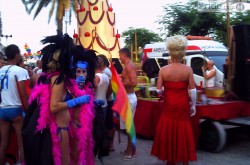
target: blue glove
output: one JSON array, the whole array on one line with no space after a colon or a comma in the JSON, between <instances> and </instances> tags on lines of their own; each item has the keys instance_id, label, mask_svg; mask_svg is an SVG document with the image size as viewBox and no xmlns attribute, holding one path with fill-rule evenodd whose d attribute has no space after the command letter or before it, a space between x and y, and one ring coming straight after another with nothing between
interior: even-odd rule
<instances>
[{"instance_id":1,"label":"blue glove","mask_svg":"<svg viewBox=\"0 0 250 165\"><path fill-rule=\"evenodd\" d=\"M76 98L66 101L68 108L71 108L82 104L87 103L90 101L90 96L88 95L83 95L85 96L81 96L77 98Z\"/></svg>"},{"instance_id":2,"label":"blue glove","mask_svg":"<svg viewBox=\"0 0 250 165\"><path fill-rule=\"evenodd\" d=\"M103 106L105 104L104 100L95 100L94 103L95 106Z\"/></svg>"},{"instance_id":3,"label":"blue glove","mask_svg":"<svg viewBox=\"0 0 250 165\"><path fill-rule=\"evenodd\" d=\"M76 79L76 81L78 84L81 83L85 83L85 77L83 76L78 76Z\"/></svg>"}]
</instances>

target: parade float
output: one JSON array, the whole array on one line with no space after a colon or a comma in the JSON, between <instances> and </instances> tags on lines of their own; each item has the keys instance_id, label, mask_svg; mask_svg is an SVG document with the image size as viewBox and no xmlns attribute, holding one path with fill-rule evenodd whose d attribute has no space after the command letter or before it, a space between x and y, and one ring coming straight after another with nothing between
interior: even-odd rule
<instances>
[{"instance_id":1,"label":"parade float","mask_svg":"<svg viewBox=\"0 0 250 165\"><path fill-rule=\"evenodd\" d=\"M227 56L229 61L227 65L228 70L227 73L227 79L223 91L220 96L215 97L214 93L210 93L215 90L213 88L203 88L202 85L196 84L196 88L202 90L206 97L205 101L203 101L197 97L196 115L191 118L193 131L197 146L200 148L210 152L220 152L225 146L227 141L228 131L235 128L239 129L249 137L250 123L249 124L250 115L250 82L249 52L249 39L245 38L246 34L249 34L250 29L250 25L238 25L240 26L231 27L232 29L230 41L232 44L229 48L229 52ZM137 134L149 138L154 138L158 121L164 108L165 108L163 102L152 99L151 90L154 87L149 79L144 79L139 88L145 91L137 103L137 107L134 119ZM160 61L154 59L154 63L159 63L155 66L161 67ZM206 55L201 54L201 63ZM166 56L163 51L162 58ZM154 65L150 65L150 70L153 66ZM200 65L197 69L201 69ZM154 49L151 47L150 51ZM201 75L200 78L204 78ZM213 57L217 55L216 53Z\"/></svg>"},{"instance_id":2,"label":"parade float","mask_svg":"<svg viewBox=\"0 0 250 165\"><path fill-rule=\"evenodd\" d=\"M116 21L116 17L111 4L106 0L84 0L77 11L77 23L78 25L77 32L75 32L73 36L76 44L81 44L84 48L89 49L97 50L97 54L103 54L110 58L117 58L118 56L118 52L120 48L120 35L115 27Z\"/></svg>"}]
</instances>

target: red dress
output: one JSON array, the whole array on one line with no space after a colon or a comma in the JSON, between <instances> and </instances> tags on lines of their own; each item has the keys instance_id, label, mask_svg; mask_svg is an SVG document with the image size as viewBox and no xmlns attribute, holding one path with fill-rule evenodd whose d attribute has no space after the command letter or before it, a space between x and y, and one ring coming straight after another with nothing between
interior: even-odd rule
<instances>
[{"instance_id":1,"label":"red dress","mask_svg":"<svg viewBox=\"0 0 250 165\"><path fill-rule=\"evenodd\" d=\"M197 159L196 154L196 148L190 121L190 109L188 91L188 82L172 82L168 81L164 83L164 110L163 110L157 126L156 133L152 149L151 154L158 157L161 160L166 160L174 162L185 162L195 160Z\"/></svg>"}]
</instances>

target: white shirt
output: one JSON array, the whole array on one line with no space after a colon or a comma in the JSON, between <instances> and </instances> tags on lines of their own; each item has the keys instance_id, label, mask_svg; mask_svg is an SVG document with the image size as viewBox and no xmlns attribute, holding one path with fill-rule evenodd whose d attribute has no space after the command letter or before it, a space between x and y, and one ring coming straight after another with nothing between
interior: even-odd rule
<instances>
[{"instance_id":1,"label":"white shirt","mask_svg":"<svg viewBox=\"0 0 250 165\"><path fill-rule=\"evenodd\" d=\"M215 76L213 77L209 78L211 79L206 80L206 87L214 87L215 85ZM216 71L213 69L209 70L207 70L206 72L207 76L211 71Z\"/></svg>"},{"instance_id":2,"label":"white shirt","mask_svg":"<svg viewBox=\"0 0 250 165\"><path fill-rule=\"evenodd\" d=\"M42 69L38 69L36 73L38 75L42 73Z\"/></svg>"},{"instance_id":3,"label":"white shirt","mask_svg":"<svg viewBox=\"0 0 250 165\"><path fill-rule=\"evenodd\" d=\"M109 79L107 75L103 73L96 73L96 77L97 75L100 79L100 81L95 92L95 100L102 100L106 103L102 106L104 107L107 107L107 102L106 95L109 85Z\"/></svg>"},{"instance_id":4,"label":"white shirt","mask_svg":"<svg viewBox=\"0 0 250 165\"><path fill-rule=\"evenodd\" d=\"M112 77L112 74L109 68L107 66L102 72L107 75L110 81L111 81ZM113 99L113 94L111 94L107 99L107 101L112 101Z\"/></svg>"},{"instance_id":5,"label":"white shirt","mask_svg":"<svg viewBox=\"0 0 250 165\"><path fill-rule=\"evenodd\" d=\"M2 102L1 103L1 107L16 106L21 106L21 103L17 87L16 82L16 78L18 82L19 81L28 80L29 78L28 71L18 66L14 65L10 67L10 65L5 65L7 66L3 66L0 70L0 83L4 76L8 68L9 68L8 72L3 82L3 85L1 93Z\"/></svg>"}]
</instances>

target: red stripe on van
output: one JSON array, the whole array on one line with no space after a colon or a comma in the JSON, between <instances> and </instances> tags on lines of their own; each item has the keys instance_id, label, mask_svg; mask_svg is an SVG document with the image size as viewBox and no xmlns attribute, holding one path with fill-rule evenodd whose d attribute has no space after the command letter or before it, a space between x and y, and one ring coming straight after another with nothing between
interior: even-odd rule
<instances>
[{"instance_id":1,"label":"red stripe on van","mask_svg":"<svg viewBox=\"0 0 250 165\"><path fill-rule=\"evenodd\" d=\"M145 48L143 51L144 53L151 52L152 52L153 48Z\"/></svg>"},{"instance_id":2,"label":"red stripe on van","mask_svg":"<svg viewBox=\"0 0 250 165\"><path fill-rule=\"evenodd\" d=\"M141 60L142 60L142 64L144 64L144 63L148 57L147 54L148 53L153 51L153 48L144 48L143 52L143 56Z\"/></svg>"},{"instance_id":3,"label":"red stripe on van","mask_svg":"<svg viewBox=\"0 0 250 165\"><path fill-rule=\"evenodd\" d=\"M201 48L197 46L193 45L189 45L188 47L187 45L187 50L200 50L201 52Z\"/></svg>"}]
</instances>

